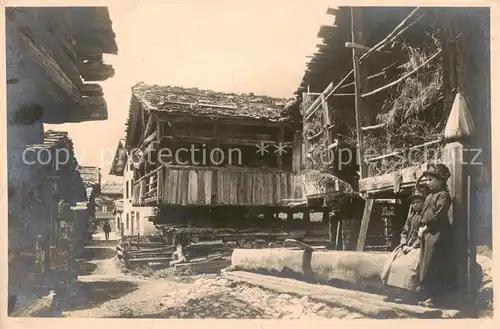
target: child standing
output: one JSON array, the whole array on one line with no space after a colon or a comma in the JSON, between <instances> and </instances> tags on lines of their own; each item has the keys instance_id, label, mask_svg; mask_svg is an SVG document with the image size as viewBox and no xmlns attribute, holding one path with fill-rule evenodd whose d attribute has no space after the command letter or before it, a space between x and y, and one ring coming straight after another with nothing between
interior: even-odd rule
<instances>
[{"instance_id":1,"label":"child standing","mask_svg":"<svg viewBox=\"0 0 500 329\"><path fill-rule=\"evenodd\" d=\"M456 272L453 261L451 261L453 254L453 243L452 226L448 217L448 212L451 202L451 198L446 183L450 175L449 169L443 164L430 164L428 170L423 173L428 180L428 186L431 192L426 198L423 208L422 217L422 222L423 226L418 230L418 235L421 239L421 247L419 271L420 273L420 280L426 300L419 304L430 307L441 301L447 292L449 292L453 283L453 276Z\"/></svg>"}]
</instances>

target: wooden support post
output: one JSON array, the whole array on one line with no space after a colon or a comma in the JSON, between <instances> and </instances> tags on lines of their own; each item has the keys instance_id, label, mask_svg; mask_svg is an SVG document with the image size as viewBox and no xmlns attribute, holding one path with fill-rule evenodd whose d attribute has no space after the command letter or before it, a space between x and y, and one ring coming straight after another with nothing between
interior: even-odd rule
<instances>
[{"instance_id":1,"label":"wooden support post","mask_svg":"<svg viewBox=\"0 0 500 329\"><path fill-rule=\"evenodd\" d=\"M364 161L364 138L360 127L368 126L370 122L365 103L361 96L366 88L366 70L363 70L364 66L360 64L360 58L362 54L360 54L358 49L354 48L352 50L355 90L355 112L356 116L357 148L357 153L360 169L360 179L367 177L367 167ZM351 21L352 43L365 44L363 33L363 9L360 7L351 7Z\"/></svg>"},{"instance_id":2,"label":"wooden support post","mask_svg":"<svg viewBox=\"0 0 500 329\"><path fill-rule=\"evenodd\" d=\"M340 218L337 218L337 226L336 233L335 246L335 250L344 250L343 245L341 249L341 244L340 244L342 237L342 222Z\"/></svg>"},{"instance_id":3,"label":"wooden support post","mask_svg":"<svg viewBox=\"0 0 500 329\"><path fill-rule=\"evenodd\" d=\"M374 202L374 199L366 199L365 204L364 211L358 238L356 251L363 251L365 245L367 233Z\"/></svg>"},{"instance_id":4,"label":"wooden support post","mask_svg":"<svg viewBox=\"0 0 500 329\"><path fill-rule=\"evenodd\" d=\"M305 211L304 209L303 216L303 220L308 221L306 222L310 222L310 213L308 209L306 209Z\"/></svg>"},{"instance_id":5,"label":"wooden support post","mask_svg":"<svg viewBox=\"0 0 500 329\"><path fill-rule=\"evenodd\" d=\"M282 169L283 165L283 156L282 152L278 152L277 159L277 165L278 169ZM283 143L284 141L284 127L280 127L279 130L279 134L278 141L279 143Z\"/></svg>"},{"instance_id":6,"label":"wooden support post","mask_svg":"<svg viewBox=\"0 0 500 329\"><path fill-rule=\"evenodd\" d=\"M471 220L470 212L472 206L470 198L470 187L472 168L469 168L470 159L469 158L471 152L467 152L469 145L469 140L474 130L474 125L466 102L462 95L457 94L445 128L445 138L447 142L443 152L443 158L450 171L451 176L448 182L448 186L452 200L452 202L449 212L449 216L454 229L454 234L456 257L457 281L459 293L472 298L474 294L473 288L471 284L475 278L476 248L475 241L474 226Z\"/></svg>"},{"instance_id":7,"label":"wooden support post","mask_svg":"<svg viewBox=\"0 0 500 329\"><path fill-rule=\"evenodd\" d=\"M328 221L329 242L330 248L336 248L336 216L328 211L324 211L323 214L323 221Z\"/></svg>"},{"instance_id":8,"label":"wooden support post","mask_svg":"<svg viewBox=\"0 0 500 329\"><path fill-rule=\"evenodd\" d=\"M287 220L293 220L294 216L294 215L293 211L288 211L287 214Z\"/></svg>"}]
</instances>

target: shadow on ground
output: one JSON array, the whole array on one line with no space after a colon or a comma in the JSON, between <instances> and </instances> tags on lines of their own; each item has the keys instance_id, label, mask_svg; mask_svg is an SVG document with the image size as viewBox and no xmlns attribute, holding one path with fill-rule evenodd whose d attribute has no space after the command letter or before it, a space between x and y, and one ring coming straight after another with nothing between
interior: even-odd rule
<instances>
[{"instance_id":1,"label":"shadow on ground","mask_svg":"<svg viewBox=\"0 0 500 329\"><path fill-rule=\"evenodd\" d=\"M78 274L82 276L90 275L95 271L98 266L97 264L92 263L82 260L80 261L78 261Z\"/></svg>"},{"instance_id":2,"label":"shadow on ground","mask_svg":"<svg viewBox=\"0 0 500 329\"><path fill-rule=\"evenodd\" d=\"M81 259L89 261L92 260L101 260L108 259L112 258L116 256L116 250L112 248L108 247L87 246L82 254L80 258Z\"/></svg>"},{"instance_id":3,"label":"shadow on ground","mask_svg":"<svg viewBox=\"0 0 500 329\"><path fill-rule=\"evenodd\" d=\"M218 294L200 298L192 299L183 305L156 313L138 316L130 315L124 315L119 317L134 318L178 318L182 319L197 318L237 319L272 319L273 316L266 314L264 310L257 307L242 300L222 294Z\"/></svg>"},{"instance_id":4,"label":"shadow on ground","mask_svg":"<svg viewBox=\"0 0 500 329\"><path fill-rule=\"evenodd\" d=\"M75 284L75 297L69 298L64 308L67 311L81 310L94 308L110 300L117 299L122 297L138 289L137 284L126 281L95 281L93 282L79 282Z\"/></svg>"}]
</instances>

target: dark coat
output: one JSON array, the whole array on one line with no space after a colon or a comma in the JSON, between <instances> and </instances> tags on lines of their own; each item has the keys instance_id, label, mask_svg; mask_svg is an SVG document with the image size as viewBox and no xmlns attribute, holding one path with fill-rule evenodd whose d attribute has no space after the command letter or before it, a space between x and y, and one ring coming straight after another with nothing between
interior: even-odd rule
<instances>
[{"instance_id":1,"label":"dark coat","mask_svg":"<svg viewBox=\"0 0 500 329\"><path fill-rule=\"evenodd\" d=\"M419 264L420 280L424 289L432 293L440 293L450 288L456 272L453 260L453 242L452 227L448 215L448 211L451 204L451 198L449 193L446 189L442 189L429 194L426 198L423 209L422 216L422 221L428 228L428 232L424 234L421 243L420 266Z\"/></svg>"},{"instance_id":2,"label":"dark coat","mask_svg":"<svg viewBox=\"0 0 500 329\"><path fill-rule=\"evenodd\" d=\"M107 223L106 222L103 226L103 231L107 233L111 232L111 226Z\"/></svg>"},{"instance_id":3,"label":"dark coat","mask_svg":"<svg viewBox=\"0 0 500 329\"><path fill-rule=\"evenodd\" d=\"M411 246L415 248L420 247L420 240L418 237L418 230L421 225L422 215L421 213L417 213L412 209L409 214L404 226L401 232L400 244L405 245Z\"/></svg>"}]
</instances>

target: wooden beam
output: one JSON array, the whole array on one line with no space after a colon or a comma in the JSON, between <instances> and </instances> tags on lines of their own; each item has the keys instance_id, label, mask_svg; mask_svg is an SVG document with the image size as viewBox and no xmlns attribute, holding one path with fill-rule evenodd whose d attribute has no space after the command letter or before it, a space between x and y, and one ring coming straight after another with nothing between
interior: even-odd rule
<instances>
[{"instance_id":1,"label":"wooden beam","mask_svg":"<svg viewBox=\"0 0 500 329\"><path fill-rule=\"evenodd\" d=\"M399 150L391 153L371 158L367 158L365 162L374 162L395 156L404 154L406 150ZM425 147L441 143L444 141L441 139L433 141L432 141L422 144L411 147L407 149L409 151L415 150L421 148L425 148Z\"/></svg>"},{"instance_id":2,"label":"wooden beam","mask_svg":"<svg viewBox=\"0 0 500 329\"><path fill-rule=\"evenodd\" d=\"M385 77L388 73L389 70L398 70L404 68L404 64L398 64L401 62L395 62L382 69L382 71L381 72L371 75L367 77L367 80L372 80L379 77ZM350 83L348 83L340 87L340 89L343 89L352 86L354 86L354 81Z\"/></svg>"},{"instance_id":3,"label":"wooden beam","mask_svg":"<svg viewBox=\"0 0 500 329\"><path fill-rule=\"evenodd\" d=\"M397 35L408 23L411 18L420 10L420 7L417 7L397 26L382 40L374 46L371 49L371 50L364 54L360 59L360 61L362 61L375 51L383 49L385 46L394 41L393 37ZM362 44L364 43L359 42Z\"/></svg>"},{"instance_id":4,"label":"wooden beam","mask_svg":"<svg viewBox=\"0 0 500 329\"><path fill-rule=\"evenodd\" d=\"M338 217L337 219L336 237L335 240L335 249L338 250L344 250L343 245L341 249L341 244L340 242L342 238L342 222Z\"/></svg>"},{"instance_id":5,"label":"wooden beam","mask_svg":"<svg viewBox=\"0 0 500 329\"><path fill-rule=\"evenodd\" d=\"M381 49L390 42L393 41L393 37L399 33L405 26L409 20L420 8L416 8L384 39L382 40L361 56L358 60L361 62L370 56L374 52ZM333 84L328 85L328 86L323 93L325 93L327 99L339 88L340 88L343 83L354 73L354 68L346 75L336 87L333 87ZM312 104L306 113L306 116L310 115L314 111L318 108L319 102Z\"/></svg>"},{"instance_id":6,"label":"wooden beam","mask_svg":"<svg viewBox=\"0 0 500 329\"><path fill-rule=\"evenodd\" d=\"M234 126L236 125L241 126L253 126L276 127L282 126L289 127L295 124L290 120L273 120L256 118L240 117L232 117L217 115L209 115L211 116L194 114L187 115L184 113L167 113L160 111L151 111L158 115L159 120L172 123L179 122L204 122L213 124L214 122L218 122L220 124L226 124Z\"/></svg>"},{"instance_id":7,"label":"wooden beam","mask_svg":"<svg viewBox=\"0 0 500 329\"><path fill-rule=\"evenodd\" d=\"M66 33L70 29L69 24L64 18L62 12L67 9L57 8L25 8L17 10L15 21L20 30L26 32L29 37L37 47L54 61L60 69L77 88L82 87L82 81L77 67L79 62L74 51L71 37Z\"/></svg>"},{"instance_id":8,"label":"wooden beam","mask_svg":"<svg viewBox=\"0 0 500 329\"><path fill-rule=\"evenodd\" d=\"M180 140L203 143L214 142L219 144L232 145L245 145L256 146L262 143L269 144L276 144L276 141L268 140L247 139L231 138L212 137L208 137L192 135L176 135L174 136L163 136L162 139L169 140ZM292 145L292 142L283 142L282 144L287 147Z\"/></svg>"},{"instance_id":9,"label":"wooden beam","mask_svg":"<svg viewBox=\"0 0 500 329\"><path fill-rule=\"evenodd\" d=\"M365 206L359 234L357 243L357 247L356 250L359 251L363 251L364 249L367 234L370 220L373 208L374 200L375 199L370 198L365 201Z\"/></svg>"},{"instance_id":10,"label":"wooden beam","mask_svg":"<svg viewBox=\"0 0 500 329\"><path fill-rule=\"evenodd\" d=\"M42 49L36 46L30 36L28 30L24 29L20 29L22 30L17 32L17 36L24 49L29 60L38 67L42 75L50 80L51 84L48 84L56 87L66 97L76 103L81 99L81 95L79 89L63 71L49 54Z\"/></svg>"},{"instance_id":11,"label":"wooden beam","mask_svg":"<svg viewBox=\"0 0 500 329\"><path fill-rule=\"evenodd\" d=\"M362 53L366 53L370 51L371 49L372 48L362 45L351 42L346 42L345 45L346 48L355 49L356 49L362 52ZM389 53L390 55L390 52L384 51L380 51L384 53Z\"/></svg>"},{"instance_id":12,"label":"wooden beam","mask_svg":"<svg viewBox=\"0 0 500 329\"><path fill-rule=\"evenodd\" d=\"M326 13L330 15L336 15L338 14L340 10L337 8L332 8L330 7L328 8Z\"/></svg>"},{"instance_id":13,"label":"wooden beam","mask_svg":"<svg viewBox=\"0 0 500 329\"><path fill-rule=\"evenodd\" d=\"M144 129L144 134L143 132L144 137L145 137L151 134L154 130L154 125L155 127L154 120L155 120L154 116L150 114L148 118L148 120Z\"/></svg>"},{"instance_id":14,"label":"wooden beam","mask_svg":"<svg viewBox=\"0 0 500 329\"><path fill-rule=\"evenodd\" d=\"M278 169L282 169L283 165L283 156L282 152L279 152L278 155L277 161ZM280 129L278 142L280 143L284 143L284 136L285 132L284 127L281 127ZM293 144L289 144L292 145L293 147Z\"/></svg>"},{"instance_id":15,"label":"wooden beam","mask_svg":"<svg viewBox=\"0 0 500 329\"><path fill-rule=\"evenodd\" d=\"M357 148L357 155L359 163L360 177L362 179L367 176L367 167L364 161L364 137L361 131L361 127L364 126L363 122L370 121L362 119L367 115L366 106L361 96L366 79L366 74L362 69L356 49L352 49L352 54L354 71L355 89L355 112L356 122ZM363 9L358 7L351 7L351 25L352 41L355 42L364 43L363 32Z\"/></svg>"},{"instance_id":16,"label":"wooden beam","mask_svg":"<svg viewBox=\"0 0 500 329\"><path fill-rule=\"evenodd\" d=\"M331 82L325 89L322 93L325 97L325 99L327 99L332 95L333 95L338 88L348 79L353 72L352 70L351 72L344 77L338 84L334 86ZM310 118L315 112L319 107L321 103L321 98L318 97L311 105L306 111L306 120Z\"/></svg>"},{"instance_id":17,"label":"wooden beam","mask_svg":"<svg viewBox=\"0 0 500 329\"><path fill-rule=\"evenodd\" d=\"M462 101L462 96L457 94L446 126L449 133L446 137L447 143L443 152L444 163L448 166L451 176L448 182L448 187L452 200L449 212L449 216L453 221L455 244L454 246L457 251L456 265L459 292L465 296L472 297L475 293L470 283L474 279L476 246L474 236L475 226L470 222L471 218L470 214L472 205L470 198L470 183L472 170L469 166L471 154L467 150L469 147L468 139L471 135L470 127L474 125L471 118L467 114L469 110L466 102ZM463 121L458 119L457 117L462 117Z\"/></svg>"},{"instance_id":18,"label":"wooden beam","mask_svg":"<svg viewBox=\"0 0 500 329\"><path fill-rule=\"evenodd\" d=\"M156 129L154 132L149 135L144 139L142 144L146 145L150 143L151 141L156 140L158 135L158 131Z\"/></svg>"},{"instance_id":19,"label":"wooden beam","mask_svg":"<svg viewBox=\"0 0 500 329\"><path fill-rule=\"evenodd\" d=\"M398 79L386 85L361 95L362 98L366 98L366 97L374 95L387 89L402 82L409 77L417 72L435 58L443 51L439 50L433 55L429 58L426 61L410 72L406 74Z\"/></svg>"},{"instance_id":20,"label":"wooden beam","mask_svg":"<svg viewBox=\"0 0 500 329\"><path fill-rule=\"evenodd\" d=\"M427 168L426 164L418 166L414 166L403 169L396 172L387 173L382 175L367 177L359 181L359 191L362 193L376 193L380 192L384 190L393 190L395 183L395 176L400 177L399 182L401 189L408 188L412 188L415 184L417 180ZM425 182L424 178L421 182Z\"/></svg>"},{"instance_id":21,"label":"wooden beam","mask_svg":"<svg viewBox=\"0 0 500 329\"><path fill-rule=\"evenodd\" d=\"M81 75L85 81L103 81L108 79L114 76L115 71L112 65L105 64L101 62L88 62L80 64L79 69Z\"/></svg>"},{"instance_id":22,"label":"wooden beam","mask_svg":"<svg viewBox=\"0 0 500 329\"><path fill-rule=\"evenodd\" d=\"M375 130L377 130L382 129L386 127L386 125L385 123L381 123L383 124L373 125L374 126L361 127L361 130L364 132Z\"/></svg>"},{"instance_id":23,"label":"wooden beam","mask_svg":"<svg viewBox=\"0 0 500 329\"><path fill-rule=\"evenodd\" d=\"M81 91L84 96L102 96L104 95L103 90L101 85L94 83L90 83L92 84L83 84L81 88Z\"/></svg>"}]
</instances>

